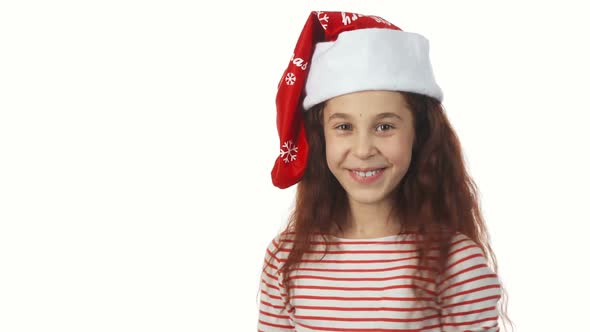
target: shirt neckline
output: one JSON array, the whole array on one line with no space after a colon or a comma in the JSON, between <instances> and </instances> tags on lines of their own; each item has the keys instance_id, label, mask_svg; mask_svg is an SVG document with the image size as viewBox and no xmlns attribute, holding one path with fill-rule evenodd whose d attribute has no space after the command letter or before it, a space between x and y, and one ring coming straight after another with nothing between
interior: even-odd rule
<instances>
[{"instance_id":1,"label":"shirt neckline","mask_svg":"<svg viewBox=\"0 0 590 332\"><path fill-rule=\"evenodd\" d=\"M404 233L390 235L382 237L372 238L346 238L338 237L330 234L326 234L328 238L343 242L353 242L374 241L382 241L395 240L407 237L409 235L413 235L417 233L413 232L406 232Z\"/></svg>"}]
</instances>

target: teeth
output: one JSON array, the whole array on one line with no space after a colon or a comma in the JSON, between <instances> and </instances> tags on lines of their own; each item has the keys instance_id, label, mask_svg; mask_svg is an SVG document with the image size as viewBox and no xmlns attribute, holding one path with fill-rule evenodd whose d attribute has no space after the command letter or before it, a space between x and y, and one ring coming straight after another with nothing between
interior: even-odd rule
<instances>
[{"instance_id":1,"label":"teeth","mask_svg":"<svg viewBox=\"0 0 590 332\"><path fill-rule=\"evenodd\" d=\"M367 177L375 175L378 172L376 171L363 172L355 171L356 174L362 177Z\"/></svg>"}]
</instances>

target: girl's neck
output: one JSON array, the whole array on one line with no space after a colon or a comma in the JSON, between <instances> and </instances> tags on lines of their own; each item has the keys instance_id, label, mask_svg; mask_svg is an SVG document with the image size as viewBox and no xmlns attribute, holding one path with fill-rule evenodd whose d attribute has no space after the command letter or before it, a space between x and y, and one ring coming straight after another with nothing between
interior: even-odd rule
<instances>
[{"instance_id":1,"label":"girl's neck","mask_svg":"<svg viewBox=\"0 0 590 332\"><path fill-rule=\"evenodd\" d=\"M345 238L377 238L399 234L400 230L400 224L395 215L391 205L387 202L386 204L366 204L350 201L350 213L348 218L343 224L341 229L336 230L334 236Z\"/></svg>"}]
</instances>

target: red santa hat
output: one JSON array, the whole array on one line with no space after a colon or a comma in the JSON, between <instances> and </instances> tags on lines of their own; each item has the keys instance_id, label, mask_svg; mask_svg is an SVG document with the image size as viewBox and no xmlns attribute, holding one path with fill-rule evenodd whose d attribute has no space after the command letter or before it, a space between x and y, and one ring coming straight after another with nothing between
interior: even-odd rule
<instances>
[{"instance_id":1,"label":"red santa hat","mask_svg":"<svg viewBox=\"0 0 590 332\"><path fill-rule=\"evenodd\" d=\"M277 125L280 141L280 151L271 173L272 181L275 186L282 189L290 187L300 181L305 171L308 160L308 147L303 120L303 112L318 104L337 96L358 91L375 90L384 90L414 92L432 97L442 102L443 94L435 80L430 60L428 40L420 34L403 31L398 27L378 16L357 14L346 12L332 12L312 11L309 16L296 43L293 55L279 83L276 97Z\"/></svg>"}]
</instances>

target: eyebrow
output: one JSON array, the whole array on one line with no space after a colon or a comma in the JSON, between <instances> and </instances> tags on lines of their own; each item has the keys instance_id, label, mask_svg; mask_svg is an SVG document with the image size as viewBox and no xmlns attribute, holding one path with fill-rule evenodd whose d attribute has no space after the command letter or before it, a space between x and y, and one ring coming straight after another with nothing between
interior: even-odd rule
<instances>
[{"instance_id":1,"label":"eyebrow","mask_svg":"<svg viewBox=\"0 0 590 332\"><path fill-rule=\"evenodd\" d=\"M391 112L384 112L376 115L375 119L380 120L386 118L392 117L397 118L402 121L402 119L398 114ZM330 115L328 119L328 121L335 119L345 119L349 118L349 115L344 113L335 113L331 115Z\"/></svg>"}]
</instances>

